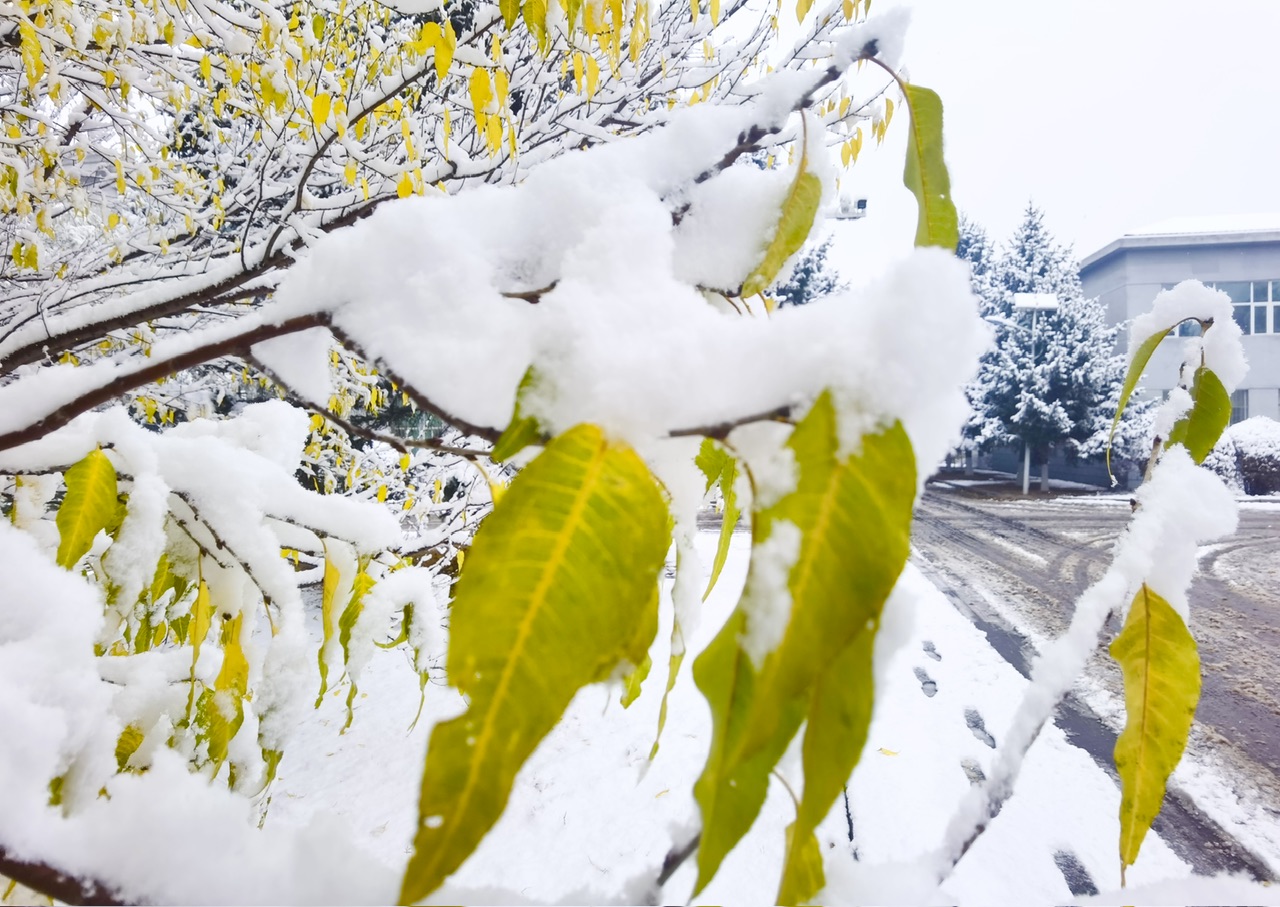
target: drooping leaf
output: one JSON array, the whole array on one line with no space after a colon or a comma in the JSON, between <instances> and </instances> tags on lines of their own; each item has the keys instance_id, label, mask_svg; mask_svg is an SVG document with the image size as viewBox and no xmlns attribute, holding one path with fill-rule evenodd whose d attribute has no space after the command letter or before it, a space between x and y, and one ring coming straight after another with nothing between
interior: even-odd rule
<instances>
[{"instance_id":1,"label":"drooping leaf","mask_svg":"<svg viewBox=\"0 0 1280 907\"><path fill-rule=\"evenodd\" d=\"M144 739L144 735L140 727L136 724L129 724L121 733L117 741L115 755L118 771L124 772L130 759L140 746Z\"/></svg>"},{"instance_id":2,"label":"drooping leaf","mask_svg":"<svg viewBox=\"0 0 1280 907\"><path fill-rule=\"evenodd\" d=\"M318 662L321 684L315 705L318 709L328 688L329 672L335 668L341 647L337 638L338 624L350 596L358 566L356 555L351 545L338 539L328 538L324 540L325 564L322 591L322 640L318 655ZM342 664L346 661L344 653Z\"/></svg>"},{"instance_id":3,"label":"drooping leaf","mask_svg":"<svg viewBox=\"0 0 1280 907\"><path fill-rule=\"evenodd\" d=\"M1180 760L1188 738L1201 687L1200 664L1196 645L1181 616L1160 596L1143 583L1132 604L1123 628L1109 649L1123 671L1127 722L1115 745L1115 762L1121 780L1120 845L1122 884L1126 867L1135 863L1144 837L1162 806L1168 779Z\"/></svg>"},{"instance_id":4,"label":"drooping leaf","mask_svg":"<svg viewBox=\"0 0 1280 907\"><path fill-rule=\"evenodd\" d=\"M807 169L807 154L802 151L795 177L784 200L775 232L767 247L763 258L742 285L741 296L759 295L772 284L787 260L802 247L812 228L820 203L822 191L821 179Z\"/></svg>"},{"instance_id":5,"label":"drooping leaf","mask_svg":"<svg viewBox=\"0 0 1280 907\"><path fill-rule=\"evenodd\" d=\"M514 24L520 11L520 0L500 0L499 7L501 14L503 18L504 28L509 32Z\"/></svg>"},{"instance_id":6,"label":"drooping leaf","mask_svg":"<svg viewBox=\"0 0 1280 907\"><path fill-rule=\"evenodd\" d=\"M954 251L959 239L957 210L950 196L951 189L943 152L943 108L939 96L932 90L908 83L902 83L910 114L910 126L903 183L916 196L918 207L918 222L915 246L938 246Z\"/></svg>"},{"instance_id":7,"label":"drooping leaf","mask_svg":"<svg viewBox=\"0 0 1280 907\"><path fill-rule=\"evenodd\" d=\"M213 612L211 598L207 586L201 574L198 580L197 594L191 610L189 630L189 637L192 647L192 655L190 685L186 713L186 721L191 722L195 705L197 679L196 672L202 646L211 626Z\"/></svg>"},{"instance_id":8,"label":"drooping leaf","mask_svg":"<svg viewBox=\"0 0 1280 907\"><path fill-rule=\"evenodd\" d=\"M706 480L705 491L709 492L716 484L722 474L726 462L731 456L725 449L712 438L704 438L695 459L695 464L703 474Z\"/></svg>"},{"instance_id":9,"label":"drooping leaf","mask_svg":"<svg viewBox=\"0 0 1280 907\"><path fill-rule=\"evenodd\" d=\"M1106 466L1113 485L1116 481L1111 472L1110 455L1116 430L1126 407L1151 357L1163 339L1182 322L1165 328L1144 339L1136 349L1130 361L1108 437L1106 452Z\"/></svg>"},{"instance_id":10,"label":"drooping leaf","mask_svg":"<svg viewBox=\"0 0 1280 907\"><path fill-rule=\"evenodd\" d=\"M350 598L339 619L339 640L342 652L344 672L350 661L351 635L363 609L365 595L376 583L366 571L369 561L368 557L360 559ZM355 698L358 694L358 685L354 676L348 674L349 680L349 689L345 704L347 715L345 723L340 733L345 733L351 726L353 719L353 706Z\"/></svg>"},{"instance_id":11,"label":"drooping leaf","mask_svg":"<svg viewBox=\"0 0 1280 907\"><path fill-rule=\"evenodd\" d=\"M430 738L420 797L418 831L399 897L403 904L419 900L439 886L471 853L502 812L517 771L582 686L608 677L621 661L643 662L656 627L656 581L669 544L669 519L663 497L645 465L630 447L606 439L598 427L583 424L554 439L516 478L504 498L480 528L457 585L451 613L447 669L450 682L469 699L467 713L436 726Z\"/></svg>"},{"instance_id":12,"label":"drooping leaf","mask_svg":"<svg viewBox=\"0 0 1280 907\"><path fill-rule=\"evenodd\" d=\"M318 127L322 126L327 122L332 102L332 97L327 93L322 93L313 98L312 109L312 115L314 123Z\"/></svg>"},{"instance_id":13,"label":"drooping leaf","mask_svg":"<svg viewBox=\"0 0 1280 907\"><path fill-rule=\"evenodd\" d=\"M659 752L661 739L667 718L669 698L678 678L686 650L682 619L682 603L695 593L691 590L686 591L686 585L697 581L696 577L687 575L689 554L692 550L693 542L691 537L683 536L676 539L676 572L672 592L674 610L670 641L667 679L659 709L655 738L649 754L649 762L653 761ZM695 557L693 564L698 564Z\"/></svg>"},{"instance_id":14,"label":"drooping leaf","mask_svg":"<svg viewBox=\"0 0 1280 907\"><path fill-rule=\"evenodd\" d=\"M227 760L231 740L239 731L244 719L244 700L247 692L249 667L240 637L244 614L240 613L229 619L224 619L220 634L223 662L214 687L203 690L196 704L197 739L206 746L207 759L217 767Z\"/></svg>"},{"instance_id":15,"label":"drooping leaf","mask_svg":"<svg viewBox=\"0 0 1280 907\"><path fill-rule=\"evenodd\" d=\"M708 584L702 598L704 602L709 597L725 565L734 530L741 513L735 486L738 472L736 458L712 439L706 438L695 461L707 478L707 491L718 482L724 502L721 530Z\"/></svg>"},{"instance_id":16,"label":"drooping leaf","mask_svg":"<svg viewBox=\"0 0 1280 907\"><path fill-rule=\"evenodd\" d=\"M526 414L524 402L526 395L536 383L537 379L535 369L531 365L523 375L517 390L512 419L495 444L489 458L498 463L504 462L531 444L540 443L542 434L538 421L535 417Z\"/></svg>"},{"instance_id":17,"label":"drooping leaf","mask_svg":"<svg viewBox=\"0 0 1280 907\"><path fill-rule=\"evenodd\" d=\"M810 898L824 887L825 881L820 845L812 829L803 829L798 819L786 827L783 875L777 899L778 905L791 905L808 903Z\"/></svg>"},{"instance_id":18,"label":"drooping leaf","mask_svg":"<svg viewBox=\"0 0 1280 907\"><path fill-rule=\"evenodd\" d=\"M1230 422L1231 410L1230 396L1222 382L1212 370L1202 365L1195 372L1190 393L1193 400L1192 409L1173 426L1165 443L1166 448L1175 444L1183 444L1197 464L1202 463L1212 450Z\"/></svg>"},{"instance_id":19,"label":"drooping leaf","mask_svg":"<svg viewBox=\"0 0 1280 907\"><path fill-rule=\"evenodd\" d=\"M660 743L667 717L669 697L676 683L685 653L682 651L669 657L668 676L659 710L657 728L654 741L649 754L649 761L652 762L657 755L660 748Z\"/></svg>"},{"instance_id":20,"label":"drooping leaf","mask_svg":"<svg viewBox=\"0 0 1280 907\"><path fill-rule=\"evenodd\" d=\"M797 489L753 516L753 561L743 602L694 666L695 681L710 703L714 736L706 766L694 789L704 819L695 895L711 880L724 857L754 822L767 792L768 775L805 719L815 708L836 708L821 698L815 707L814 694L832 665L864 635L873 638L875 622L906 561L916 480L912 446L901 424L861 438L861 451L839 458L835 411L829 394L822 395L788 440L799 470ZM752 620L771 620L755 611L752 591L757 580L758 550L783 523L800 530L799 554L789 573L790 612L781 640L758 665L742 641L753 633ZM776 563L760 566L762 576L776 570ZM822 764L818 768L837 775L841 769Z\"/></svg>"},{"instance_id":21,"label":"drooping leaf","mask_svg":"<svg viewBox=\"0 0 1280 907\"><path fill-rule=\"evenodd\" d=\"M647 654L644 659L639 665L626 675L623 684L623 693L620 700L621 704L624 708L629 707L639 696L642 690L642 685L652 669L652 658Z\"/></svg>"},{"instance_id":22,"label":"drooping leaf","mask_svg":"<svg viewBox=\"0 0 1280 907\"><path fill-rule=\"evenodd\" d=\"M88 552L98 532L106 528L118 515L117 482L115 469L106 455L99 449L95 449L83 459L68 469L65 474L66 494L55 518L60 537L56 560L60 566L70 570Z\"/></svg>"},{"instance_id":23,"label":"drooping leaf","mask_svg":"<svg viewBox=\"0 0 1280 907\"><path fill-rule=\"evenodd\" d=\"M524 0L522 8L522 14L529 31L534 37L540 50L545 54L547 47L547 38L546 21L548 8L546 0Z\"/></svg>"},{"instance_id":24,"label":"drooping leaf","mask_svg":"<svg viewBox=\"0 0 1280 907\"><path fill-rule=\"evenodd\" d=\"M867 739L874 701L873 674L873 652L878 619L866 627L830 666L815 687L805 728L802 749L804 788L795 823L788 829L787 846L783 874L777 904L798 904L810 902L826 884L815 831L845 786L859 760Z\"/></svg>"}]
</instances>

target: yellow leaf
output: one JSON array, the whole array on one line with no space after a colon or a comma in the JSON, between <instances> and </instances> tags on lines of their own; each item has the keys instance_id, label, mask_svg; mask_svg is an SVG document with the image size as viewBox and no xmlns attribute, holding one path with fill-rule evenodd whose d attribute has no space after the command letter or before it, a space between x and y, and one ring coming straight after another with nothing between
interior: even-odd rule
<instances>
[{"instance_id":1,"label":"yellow leaf","mask_svg":"<svg viewBox=\"0 0 1280 907\"><path fill-rule=\"evenodd\" d=\"M1125 687L1126 724L1115 745L1115 762L1121 782L1120 833L1121 880L1124 885L1126 868L1136 861L1142 843L1163 803L1168 779L1180 760L1185 749L1201 689L1201 672L1197 647L1181 616L1160 596L1144 583L1135 597L1122 630L1110 646L1110 653L1121 666Z\"/></svg>"},{"instance_id":2,"label":"yellow leaf","mask_svg":"<svg viewBox=\"0 0 1280 907\"><path fill-rule=\"evenodd\" d=\"M670 542L667 507L646 466L630 447L607 440L600 428L582 424L552 441L516 478L502 504L482 523L455 589L446 662L449 681L468 701L467 713L436 725L430 739L421 788L417 834L398 900L414 904L436 889L471 853L503 812L517 771L583 686L607 678L620 662L642 663L657 627L657 577Z\"/></svg>"},{"instance_id":3,"label":"yellow leaf","mask_svg":"<svg viewBox=\"0 0 1280 907\"><path fill-rule=\"evenodd\" d=\"M586 58L586 80L587 96L589 100L594 97L599 80L599 67L594 57L589 55Z\"/></svg>"},{"instance_id":4,"label":"yellow leaf","mask_svg":"<svg viewBox=\"0 0 1280 907\"><path fill-rule=\"evenodd\" d=\"M478 114L485 112L493 95L491 79L487 71L481 67L475 67L469 82L470 96L474 112Z\"/></svg>"},{"instance_id":5,"label":"yellow leaf","mask_svg":"<svg viewBox=\"0 0 1280 907\"><path fill-rule=\"evenodd\" d=\"M324 125L327 121L329 116L332 100L330 95L325 92L316 96L312 103L312 115L314 123L318 126Z\"/></svg>"},{"instance_id":6,"label":"yellow leaf","mask_svg":"<svg viewBox=\"0 0 1280 907\"><path fill-rule=\"evenodd\" d=\"M451 23L446 20L444 30L435 50L435 63L438 82L443 82L452 63L457 45L457 38Z\"/></svg>"},{"instance_id":7,"label":"yellow leaf","mask_svg":"<svg viewBox=\"0 0 1280 907\"><path fill-rule=\"evenodd\" d=\"M55 520L60 538L56 559L60 566L70 570L88 552L98 532L110 525L118 514L117 482L115 469L108 457L99 449L95 449L65 472L66 493Z\"/></svg>"},{"instance_id":8,"label":"yellow leaf","mask_svg":"<svg viewBox=\"0 0 1280 907\"><path fill-rule=\"evenodd\" d=\"M810 232L820 203L822 188L820 178L807 170L807 154L802 152L794 180L784 201L775 232L766 249L762 260L744 282L740 292L743 297L762 293L771 285L788 259L802 247Z\"/></svg>"},{"instance_id":9,"label":"yellow leaf","mask_svg":"<svg viewBox=\"0 0 1280 907\"><path fill-rule=\"evenodd\" d=\"M878 750L882 755L889 756L896 756L900 754L896 751L891 750L884 747L879 747Z\"/></svg>"},{"instance_id":10,"label":"yellow leaf","mask_svg":"<svg viewBox=\"0 0 1280 907\"><path fill-rule=\"evenodd\" d=\"M412 179L409 173L406 171L401 174L401 176L397 184L397 196L400 198L405 198L414 193Z\"/></svg>"}]
</instances>

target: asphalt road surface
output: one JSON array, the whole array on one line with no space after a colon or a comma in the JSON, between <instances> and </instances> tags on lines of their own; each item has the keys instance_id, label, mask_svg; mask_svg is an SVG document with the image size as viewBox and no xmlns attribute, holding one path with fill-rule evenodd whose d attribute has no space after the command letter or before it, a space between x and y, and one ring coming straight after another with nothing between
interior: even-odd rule
<instances>
[{"instance_id":1,"label":"asphalt road surface","mask_svg":"<svg viewBox=\"0 0 1280 907\"><path fill-rule=\"evenodd\" d=\"M1022 498L1017 489L958 485L931 482L917 508L912 540L917 562L987 634L998 651L1026 674L1036 638L1053 639L1067 627L1075 600L1105 570L1115 541L1128 522L1131 510L1124 498L1092 499L1066 495ZM1280 581L1280 509L1245 508L1235 537L1201 551L1200 570L1191 588L1191 629L1202 655L1203 689L1190 745L1191 752L1210 753L1232 778L1239 779L1280 824ZM1101 762L1108 760L1115 733L1078 701L1069 702L1058 722ZM1105 648L1120 626L1114 616L1088 668L1091 679L1119 696L1122 691L1121 675ZM1161 834L1188 837L1184 850L1233 849L1231 842L1216 841L1214 827L1166 827ZM1246 868L1259 875L1259 867L1247 853L1226 854L1219 860L1199 854L1196 868ZM1165 825L1206 825L1186 802L1166 810Z\"/></svg>"}]
</instances>

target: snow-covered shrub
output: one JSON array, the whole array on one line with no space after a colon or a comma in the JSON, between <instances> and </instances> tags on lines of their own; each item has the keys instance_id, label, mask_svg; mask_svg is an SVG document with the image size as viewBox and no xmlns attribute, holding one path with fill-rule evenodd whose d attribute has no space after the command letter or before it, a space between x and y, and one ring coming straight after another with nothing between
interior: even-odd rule
<instances>
[{"instance_id":1,"label":"snow-covered shrub","mask_svg":"<svg viewBox=\"0 0 1280 907\"><path fill-rule=\"evenodd\" d=\"M1262 495L1280 492L1280 422L1265 416L1255 416L1229 427L1203 464L1220 476L1232 490L1251 495Z\"/></svg>"}]
</instances>

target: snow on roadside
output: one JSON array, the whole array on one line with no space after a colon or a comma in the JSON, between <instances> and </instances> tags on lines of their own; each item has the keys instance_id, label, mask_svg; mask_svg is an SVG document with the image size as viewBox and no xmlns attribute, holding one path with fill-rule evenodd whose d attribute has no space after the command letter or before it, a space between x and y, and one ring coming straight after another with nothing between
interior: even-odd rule
<instances>
[{"instance_id":1,"label":"snow on roadside","mask_svg":"<svg viewBox=\"0 0 1280 907\"><path fill-rule=\"evenodd\" d=\"M1118 791L1108 776L1052 726L1034 746L1013 799L939 892L912 887L913 865L940 844L950 814L968 789L973 772L989 770L994 751L981 737L1001 739L1026 682L913 566L909 566L901 584L913 602L915 619L904 644L884 667L885 686L864 757L849 789L854 835L852 846L842 799L819 829L830 881L823 902L1062 903L1072 896L1053 858L1056 851L1072 852L1103 891L1117 886ZM654 669L639 700L623 711L616 688L593 687L579 693L561 725L543 742L517 779L507 811L471 859L436 896L442 901L635 902L670 848L695 830L698 815L691 790L707 753L710 713L689 676L692 658L684 660L659 754L646 771L667 661L669 615L652 650ZM417 680L407 660L391 653L373 659L363 675L354 726L341 737L343 690L332 693L284 759L266 823L294 824L320 814L348 823L358 841L394 868L405 864L411 839L425 742L431 725L463 707L456 692L430 685L423 716L414 730L407 730L418 707ZM785 827L793 816L789 795L775 780L757 825L734 851L700 899L712 903L771 904L776 896ZM703 648L734 604L745 577L750 538L741 532L690 647ZM1152 834L1129 878L1134 885L1187 878L1190 869ZM693 886L691 861L666 884L664 902L684 901ZM702 562L710 565L716 535L701 531L697 539ZM794 773L793 762L784 759L782 774Z\"/></svg>"},{"instance_id":2,"label":"snow on roadside","mask_svg":"<svg viewBox=\"0 0 1280 907\"><path fill-rule=\"evenodd\" d=\"M1266 799L1250 795L1250 786L1246 780L1236 778L1211 750L1193 746L1186 753L1171 779L1170 786L1186 795L1199 810L1280 875L1280 842L1275 816L1265 807ZM976 573L964 575L965 585L982 598L985 604L1002 620L1028 641L1034 653L1040 652L1052 640L1033 625L1019 609L1010 605L1002 596L991 591ZM1077 678L1073 688L1075 695L1116 734L1122 730L1125 722L1124 698L1087 673ZM1201 546L1196 555L1203 556L1211 546Z\"/></svg>"}]
</instances>

